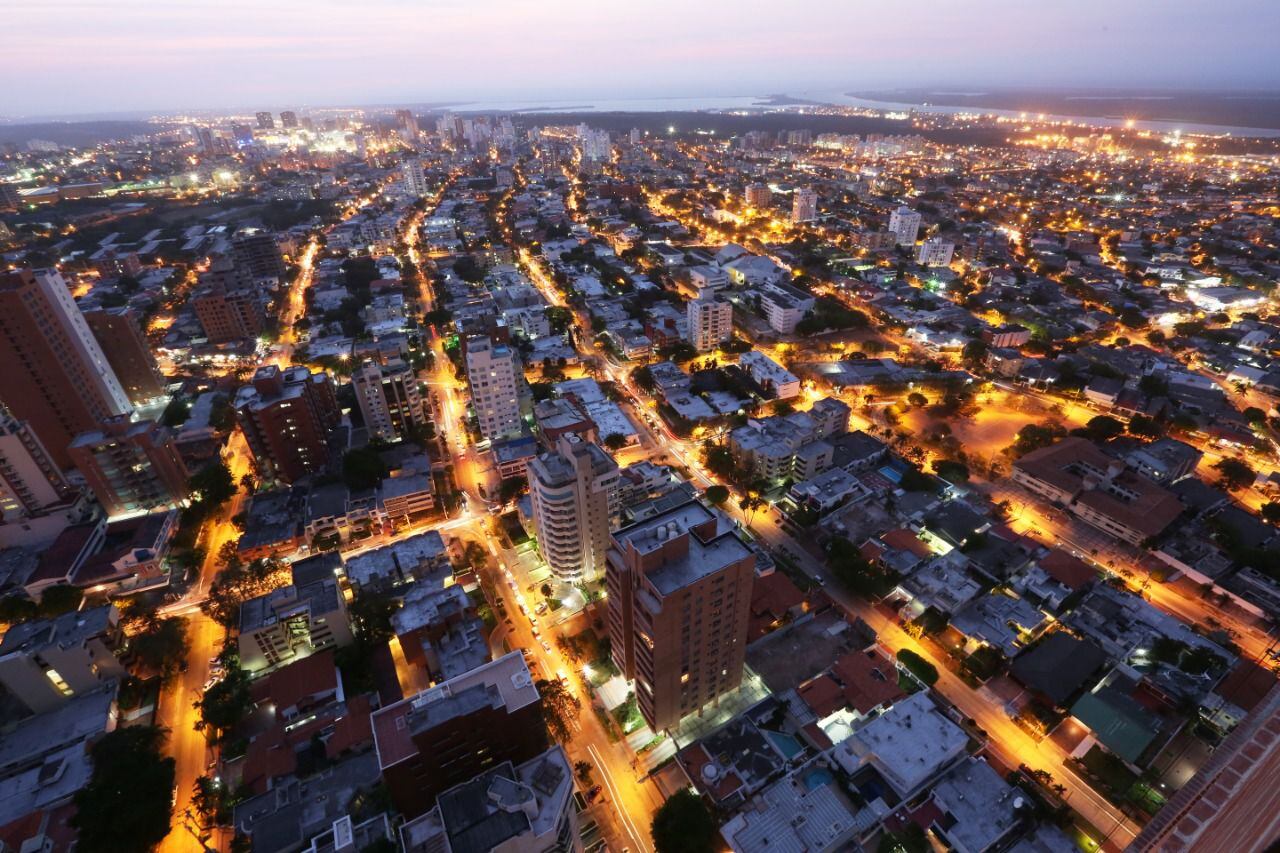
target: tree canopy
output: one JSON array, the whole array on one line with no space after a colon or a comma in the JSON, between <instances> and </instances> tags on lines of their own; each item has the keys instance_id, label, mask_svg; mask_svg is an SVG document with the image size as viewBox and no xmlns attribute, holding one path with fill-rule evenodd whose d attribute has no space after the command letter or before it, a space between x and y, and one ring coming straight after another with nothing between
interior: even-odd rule
<instances>
[{"instance_id":1,"label":"tree canopy","mask_svg":"<svg viewBox=\"0 0 1280 853\"><path fill-rule=\"evenodd\" d=\"M88 784L75 794L76 813L71 822L78 832L77 849L87 853L150 850L169 833L175 773L175 760L160 753L166 733L160 728L137 726L120 728L104 736L92 747L93 771Z\"/></svg>"},{"instance_id":2,"label":"tree canopy","mask_svg":"<svg viewBox=\"0 0 1280 853\"><path fill-rule=\"evenodd\" d=\"M700 797L690 789L685 787L666 800L654 815L651 830L656 853L711 853L717 849L718 832L716 823Z\"/></svg>"}]
</instances>

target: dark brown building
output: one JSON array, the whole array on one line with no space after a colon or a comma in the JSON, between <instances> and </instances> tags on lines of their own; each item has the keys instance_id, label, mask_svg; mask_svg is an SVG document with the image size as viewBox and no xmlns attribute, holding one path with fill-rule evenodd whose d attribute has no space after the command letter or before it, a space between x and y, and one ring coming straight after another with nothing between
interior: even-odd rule
<instances>
[{"instance_id":1,"label":"dark brown building","mask_svg":"<svg viewBox=\"0 0 1280 853\"><path fill-rule=\"evenodd\" d=\"M278 243L273 233L262 231L237 235L232 242L232 256L236 267L256 282L265 279L273 279L280 284L286 281L287 269Z\"/></svg>"},{"instance_id":2,"label":"dark brown building","mask_svg":"<svg viewBox=\"0 0 1280 853\"><path fill-rule=\"evenodd\" d=\"M202 276L199 288L193 300L193 308L206 336L211 343L223 343L257 336L266 328L266 317L261 294L248 274L238 268L230 259L222 258L214 261L209 271Z\"/></svg>"},{"instance_id":3,"label":"dark brown building","mask_svg":"<svg viewBox=\"0 0 1280 853\"><path fill-rule=\"evenodd\" d=\"M341 418L333 383L325 372L312 373L307 367L296 366L283 370L273 364L259 368L250 384L240 388L234 402L238 423L254 455L258 472L290 483L324 468L329 458L328 439Z\"/></svg>"},{"instance_id":4,"label":"dark brown building","mask_svg":"<svg viewBox=\"0 0 1280 853\"><path fill-rule=\"evenodd\" d=\"M541 715L541 699L520 651L512 653L376 712L371 719L381 772L395 808L409 819L429 811L439 794L503 762L523 763L546 751L548 741Z\"/></svg>"},{"instance_id":5,"label":"dark brown building","mask_svg":"<svg viewBox=\"0 0 1280 853\"><path fill-rule=\"evenodd\" d=\"M638 708L651 729L659 733L738 687L743 673L756 554L738 536L732 522L693 500L613 533L606 574L612 656L626 679L634 681Z\"/></svg>"},{"instance_id":6,"label":"dark brown building","mask_svg":"<svg viewBox=\"0 0 1280 853\"><path fill-rule=\"evenodd\" d=\"M105 420L99 429L83 433L71 444L69 451L72 459L109 517L113 517L175 506L187 497L189 476L169 429L153 421L130 422L127 415Z\"/></svg>"},{"instance_id":7,"label":"dark brown building","mask_svg":"<svg viewBox=\"0 0 1280 853\"><path fill-rule=\"evenodd\" d=\"M119 382L134 405L144 404L164 394L165 381L149 344L139 325L137 315L127 307L86 311L84 315L95 338L98 342Z\"/></svg>"},{"instance_id":8,"label":"dark brown building","mask_svg":"<svg viewBox=\"0 0 1280 853\"><path fill-rule=\"evenodd\" d=\"M72 465L67 446L82 432L93 430L105 419L132 411L132 406L60 274L55 270L23 270L0 274L0 388L0 399L18 420L26 421L53 459L62 468Z\"/></svg>"}]
</instances>

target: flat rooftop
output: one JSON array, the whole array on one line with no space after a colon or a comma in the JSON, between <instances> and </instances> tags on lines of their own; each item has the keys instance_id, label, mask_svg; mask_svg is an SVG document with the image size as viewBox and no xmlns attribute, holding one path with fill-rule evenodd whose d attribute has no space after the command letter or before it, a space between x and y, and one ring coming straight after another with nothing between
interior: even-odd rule
<instances>
[{"instance_id":1,"label":"flat rooftop","mask_svg":"<svg viewBox=\"0 0 1280 853\"><path fill-rule=\"evenodd\" d=\"M647 572L648 581L663 595L667 595L721 570L753 553L737 535L733 523L694 499L613 533L614 541L624 549L629 546L644 555L660 549L671 540L687 533L688 549L683 555L667 559L658 567ZM704 525L708 528L701 531L693 530Z\"/></svg>"},{"instance_id":2,"label":"flat rooftop","mask_svg":"<svg viewBox=\"0 0 1280 853\"><path fill-rule=\"evenodd\" d=\"M374 738L381 765L384 769L418 754L413 740L413 732L423 730L462 713L469 713L486 704L500 703L512 712L539 700L539 695L521 652L515 651L462 675L444 682L378 711L372 717Z\"/></svg>"}]
</instances>

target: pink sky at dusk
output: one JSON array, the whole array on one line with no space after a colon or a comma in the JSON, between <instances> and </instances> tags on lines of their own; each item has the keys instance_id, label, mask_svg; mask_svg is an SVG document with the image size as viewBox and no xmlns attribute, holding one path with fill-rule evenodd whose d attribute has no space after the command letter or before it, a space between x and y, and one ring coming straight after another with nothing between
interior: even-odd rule
<instances>
[{"instance_id":1,"label":"pink sky at dusk","mask_svg":"<svg viewBox=\"0 0 1280 853\"><path fill-rule=\"evenodd\" d=\"M576 0L19 0L5 0L0 16L7 37L0 58L0 114L13 116L146 109L213 108L499 99L755 94L920 85L1280 88L1280 65L1271 42L1280 30L1280 3L1260 0L922 0L904 5L865 0L583 2Z\"/></svg>"}]
</instances>

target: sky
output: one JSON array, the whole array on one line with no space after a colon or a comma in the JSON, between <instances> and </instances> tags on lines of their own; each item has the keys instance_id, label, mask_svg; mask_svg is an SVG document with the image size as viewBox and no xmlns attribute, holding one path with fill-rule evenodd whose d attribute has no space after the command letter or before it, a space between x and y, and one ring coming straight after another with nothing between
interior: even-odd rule
<instances>
[{"instance_id":1,"label":"sky","mask_svg":"<svg viewBox=\"0 0 1280 853\"><path fill-rule=\"evenodd\" d=\"M792 94L918 86L1243 88L1280 90L1280 64L1273 40L1280 31L1280 2L1273 0L767 0L138 0L0 0L0 115L12 117L192 109L234 109L497 100Z\"/></svg>"}]
</instances>

